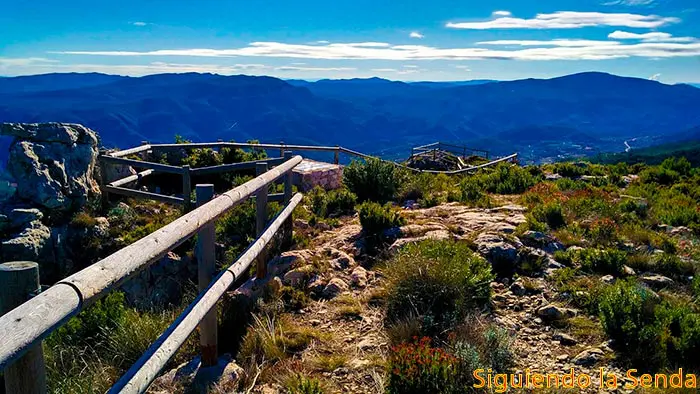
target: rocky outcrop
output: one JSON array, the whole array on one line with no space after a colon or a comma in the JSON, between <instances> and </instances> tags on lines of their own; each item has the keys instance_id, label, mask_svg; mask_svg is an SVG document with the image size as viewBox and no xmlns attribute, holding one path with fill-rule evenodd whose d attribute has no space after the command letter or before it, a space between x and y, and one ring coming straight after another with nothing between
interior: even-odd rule
<instances>
[{"instance_id":1,"label":"rocky outcrop","mask_svg":"<svg viewBox=\"0 0 700 394\"><path fill-rule=\"evenodd\" d=\"M76 124L50 123L31 124L5 123L0 126L0 134L15 137L10 147L7 171L17 183L16 199L24 205L41 209L45 211L77 211L84 205L90 195L100 193L95 179L96 169L96 159L98 152L98 139L95 132L83 126Z\"/></svg>"}]
</instances>

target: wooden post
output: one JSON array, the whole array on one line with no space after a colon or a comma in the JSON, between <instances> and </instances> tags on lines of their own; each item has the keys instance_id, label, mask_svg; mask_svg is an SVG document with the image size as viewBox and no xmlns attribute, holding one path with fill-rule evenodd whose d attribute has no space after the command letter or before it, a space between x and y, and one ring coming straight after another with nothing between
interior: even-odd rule
<instances>
[{"instance_id":1,"label":"wooden post","mask_svg":"<svg viewBox=\"0 0 700 394\"><path fill-rule=\"evenodd\" d=\"M334 153L334 164L339 164L339 148L340 147L336 146L336 149Z\"/></svg>"},{"instance_id":2,"label":"wooden post","mask_svg":"<svg viewBox=\"0 0 700 394\"><path fill-rule=\"evenodd\" d=\"M40 289L38 264L34 262L9 262L0 265L0 315L3 315L28 300L32 294L37 294ZM42 346L40 342L14 363L4 370L5 393L30 394L43 394L47 392L46 379L46 373Z\"/></svg>"},{"instance_id":3,"label":"wooden post","mask_svg":"<svg viewBox=\"0 0 700 394\"><path fill-rule=\"evenodd\" d=\"M192 190L191 185L191 181L190 166L185 164L182 168L183 171L182 175L183 197L183 209L184 213L190 212L191 207L191 194Z\"/></svg>"},{"instance_id":4,"label":"wooden post","mask_svg":"<svg viewBox=\"0 0 700 394\"><path fill-rule=\"evenodd\" d=\"M198 288L200 293L207 289L216 272L215 233L215 225L213 222L202 227L198 232L196 248L198 267ZM217 308L215 304L214 307L207 313L199 324L201 361L203 366L212 366L218 364L217 335ZM212 199L214 195L214 184L198 184L196 187L196 203L198 207L204 204Z\"/></svg>"},{"instance_id":5,"label":"wooden post","mask_svg":"<svg viewBox=\"0 0 700 394\"><path fill-rule=\"evenodd\" d=\"M293 218L291 214L290 216L283 224L283 247L291 246L292 242L293 230ZM293 173L291 169L284 176L284 205L287 205L291 199L292 195L292 189ZM284 154L285 161L292 157L292 152L287 150Z\"/></svg>"},{"instance_id":6,"label":"wooden post","mask_svg":"<svg viewBox=\"0 0 700 394\"><path fill-rule=\"evenodd\" d=\"M285 150L284 147L284 142L282 141L280 141L280 146L281 144L280 151L280 156L278 157L283 157L284 155Z\"/></svg>"},{"instance_id":7,"label":"wooden post","mask_svg":"<svg viewBox=\"0 0 700 394\"><path fill-rule=\"evenodd\" d=\"M102 160L102 156L106 155L107 150L102 149L104 150L100 150L98 157L98 161L100 173L100 180L101 200L101 204L102 210L106 212L109 207L109 194L105 188L105 186L108 182L106 178L107 178L107 164Z\"/></svg>"},{"instance_id":8,"label":"wooden post","mask_svg":"<svg viewBox=\"0 0 700 394\"><path fill-rule=\"evenodd\" d=\"M256 195L256 236L260 236L265 230L267 219L268 186L266 185L259 190ZM266 269L267 264L266 260L265 251L260 253L257 261L256 278L261 279L267 275ZM256 164L256 175L261 175L268 171L268 166L265 162Z\"/></svg>"}]
</instances>

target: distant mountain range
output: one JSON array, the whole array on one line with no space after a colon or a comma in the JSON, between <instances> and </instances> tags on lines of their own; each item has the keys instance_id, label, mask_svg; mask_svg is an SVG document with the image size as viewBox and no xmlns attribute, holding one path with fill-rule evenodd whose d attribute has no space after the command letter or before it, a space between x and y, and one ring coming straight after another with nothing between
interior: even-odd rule
<instances>
[{"instance_id":1,"label":"distant mountain range","mask_svg":"<svg viewBox=\"0 0 700 394\"><path fill-rule=\"evenodd\" d=\"M156 142L171 142L175 133L196 141L257 139L267 142L276 142L342 145L365 152L393 157L406 156L410 145L439 141L462 143L503 155L517 150L527 160L552 160L564 155L586 155L601 151L623 151L625 141L634 139L635 147L677 137L700 125L700 89L684 84L667 85L654 81L590 72L543 80L531 79L513 81L419 82L408 83L379 79L321 80L314 82L247 76L225 76L209 74L161 74L136 78L99 74L51 74L0 79L0 122L32 122L55 121L81 123L98 131L105 146L129 147L145 140Z\"/></svg>"}]
</instances>

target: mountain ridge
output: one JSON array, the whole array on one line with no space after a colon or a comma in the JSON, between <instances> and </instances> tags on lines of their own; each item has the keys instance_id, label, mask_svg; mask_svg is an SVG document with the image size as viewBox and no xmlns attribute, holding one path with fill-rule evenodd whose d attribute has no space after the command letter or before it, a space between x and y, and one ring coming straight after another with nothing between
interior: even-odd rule
<instances>
[{"instance_id":1,"label":"mountain ridge","mask_svg":"<svg viewBox=\"0 0 700 394\"><path fill-rule=\"evenodd\" d=\"M622 150L625 138L661 138L700 126L700 115L695 110L700 104L700 90L688 85L667 85L660 82L596 72L586 72L548 79L530 79L476 83L409 83L378 78L366 79L303 81L261 76L202 74L158 74L141 77L125 77L102 74L48 74L0 79L0 122L23 122L59 121L81 123L100 132L104 145L124 148L143 141L170 142L176 133L195 141L256 139L277 142L342 145L371 153L405 156L408 147L438 140L453 141L492 151L496 154L507 154L517 150L530 150L535 160L563 154L585 154L580 146L592 145L598 151ZM564 136L572 141L561 141Z\"/></svg>"}]
</instances>

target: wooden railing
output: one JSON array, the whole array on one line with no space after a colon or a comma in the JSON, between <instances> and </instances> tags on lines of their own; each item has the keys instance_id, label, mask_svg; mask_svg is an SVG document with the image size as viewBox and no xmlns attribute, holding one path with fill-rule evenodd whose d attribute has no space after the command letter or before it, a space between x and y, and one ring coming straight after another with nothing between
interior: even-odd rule
<instances>
[{"instance_id":1,"label":"wooden railing","mask_svg":"<svg viewBox=\"0 0 700 394\"><path fill-rule=\"evenodd\" d=\"M145 390L195 328L200 327L200 343L203 365L214 365L217 356L216 303L223 294L250 266L257 258L256 277L250 280L256 283L268 275L264 249L280 230L287 241L291 239L291 214L302 198L301 194L292 195L291 177L293 168L301 162L301 156L293 156L268 171L266 162L256 164L257 177L214 198L212 185L197 185L197 208L143 238L88 267L64 279L11 310L0 317L0 369L5 371L6 387L12 387L11 394L45 393L45 371L41 346L42 340L72 317L112 291L193 236L198 234L196 250L200 293L173 323L111 389L109 393L141 393ZM216 219L254 195L256 199L257 214L256 227L259 236L234 263L214 277L215 258L214 227ZM268 186L284 176L284 207L270 223L266 223L268 192ZM20 281L26 286L11 286L13 292L20 288L34 292L38 284L38 276L34 284L31 278ZM4 264L0 272L1 278L15 278L7 284L18 282L15 275L4 275L18 270ZM22 294L14 299L26 299L30 294Z\"/></svg>"},{"instance_id":2,"label":"wooden railing","mask_svg":"<svg viewBox=\"0 0 700 394\"><path fill-rule=\"evenodd\" d=\"M490 154L489 151L467 147L468 146L457 145L439 142L429 144L411 148L411 156L422 154L432 151L443 151L451 153L457 156L465 158L473 155L477 155L488 159Z\"/></svg>"},{"instance_id":3,"label":"wooden railing","mask_svg":"<svg viewBox=\"0 0 700 394\"><path fill-rule=\"evenodd\" d=\"M340 153L364 159L379 158L339 146L323 146L257 143L239 143L218 141L209 143L159 144L150 144L145 142L140 146L107 154L100 155L100 164L103 168L103 174L106 165L120 164L147 169L137 174L102 185L105 192L137 197L148 198L175 204L182 204L187 212L191 203L188 197L191 193L191 176L204 175L255 168L258 163L277 164L293 151L333 152L334 156L333 163L339 164ZM246 162L191 169L188 165L181 167L124 158L126 156L151 152L155 155L181 150L201 149L205 148L219 149L226 148L248 148L264 150L279 150L281 157ZM182 174L182 198L126 188L126 184L137 181L158 171L169 173ZM412 155L424 153L435 149L444 150L466 157L472 154L478 154L488 158L490 152L439 142L412 148ZM514 161L518 158L516 153L502 158L499 158L478 166L462 166L459 170L448 171L415 169L392 161L387 162L405 169L416 172L459 174L473 171L505 161Z\"/></svg>"}]
</instances>

